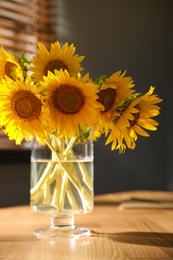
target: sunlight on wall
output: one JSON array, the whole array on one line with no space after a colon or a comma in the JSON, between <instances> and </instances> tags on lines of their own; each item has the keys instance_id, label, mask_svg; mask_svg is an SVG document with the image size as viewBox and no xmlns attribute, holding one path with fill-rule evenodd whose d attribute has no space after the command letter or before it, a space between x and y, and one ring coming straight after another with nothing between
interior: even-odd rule
<instances>
[{"instance_id":1,"label":"sunlight on wall","mask_svg":"<svg viewBox=\"0 0 173 260\"><path fill-rule=\"evenodd\" d=\"M57 18L56 16L57 22L57 27L58 37L57 41L58 39L63 45L67 40L66 41L67 37L69 39L71 36L70 24L68 18L68 12L66 2L62 0L58 0L58 4L57 5L58 9Z\"/></svg>"}]
</instances>

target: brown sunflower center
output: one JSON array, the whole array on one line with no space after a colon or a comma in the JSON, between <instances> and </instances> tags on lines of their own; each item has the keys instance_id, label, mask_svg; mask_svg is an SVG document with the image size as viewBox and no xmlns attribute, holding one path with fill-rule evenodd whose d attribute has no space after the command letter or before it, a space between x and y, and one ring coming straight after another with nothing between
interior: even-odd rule
<instances>
[{"instance_id":1,"label":"brown sunflower center","mask_svg":"<svg viewBox=\"0 0 173 260\"><path fill-rule=\"evenodd\" d=\"M16 64L11 62L7 62L5 65L5 74L12 79L15 79L16 74L15 70L16 72L17 66Z\"/></svg>"},{"instance_id":2,"label":"brown sunflower center","mask_svg":"<svg viewBox=\"0 0 173 260\"><path fill-rule=\"evenodd\" d=\"M63 70L67 69L67 67L61 60L56 59L49 61L46 65L45 70L45 74L47 77L47 72L50 71L51 71L53 74L55 70L58 70L63 69Z\"/></svg>"},{"instance_id":3,"label":"brown sunflower center","mask_svg":"<svg viewBox=\"0 0 173 260\"><path fill-rule=\"evenodd\" d=\"M132 114L134 118L133 120L129 120L130 125L129 129L130 128L137 124L138 119L140 115L140 112L136 112L138 113L134 113ZM136 107L139 111L139 105L138 105Z\"/></svg>"},{"instance_id":4,"label":"brown sunflower center","mask_svg":"<svg viewBox=\"0 0 173 260\"><path fill-rule=\"evenodd\" d=\"M115 101L116 95L116 90L111 88L107 88L107 89L100 90L99 94L97 95L99 96L98 101L99 102L104 106L105 110L104 109L103 113L109 111L113 105Z\"/></svg>"},{"instance_id":5,"label":"brown sunflower center","mask_svg":"<svg viewBox=\"0 0 173 260\"><path fill-rule=\"evenodd\" d=\"M53 105L55 106L57 110L58 110L64 114L75 114L79 112L83 106L85 101L84 95L80 89L74 86L68 85L63 85L61 86L55 90L52 96Z\"/></svg>"},{"instance_id":6,"label":"brown sunflower center","mask_svg":"<svg viewBox=\"0 0 173 260\"><path fill-rule=\"evenodd\" d=\"M34 94L29 91L25 90L21 90L17 92L16 92L12 99L11 104L13 110L19 117L30 121L35 119L39 117L41 113L41 107L42 105L40 99L37 98Z\"/></svg>"}]
</instances>

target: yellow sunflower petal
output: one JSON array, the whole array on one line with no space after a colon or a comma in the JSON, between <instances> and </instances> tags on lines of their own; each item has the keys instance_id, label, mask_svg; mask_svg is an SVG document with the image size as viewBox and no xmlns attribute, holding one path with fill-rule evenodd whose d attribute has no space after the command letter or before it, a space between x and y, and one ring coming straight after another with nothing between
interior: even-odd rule
<instances>
[{"instance_id":1,"label":"yellow sunflower petal","mask_svg":"<svg viewBox=\"0 0 173 260\"><path fill-rule=\"evenodd\" d=\"M44 76L48 76L48 71L52 72L53 73L57 70L64 69L62 70L67 70L68 72L71 76L75 76L78 72L82 70L80 63L84 58L84 56L74 55L75 49L76 48L72 45L68 46L68 43L65 43L62 47L61 49L60 44L57 40L57 42L51 44L49 52L47 48L46 48L44 44L40 43L38 45L38 56L34 56L32 62L33 66L30 67L31 72L33 72L32 77L34 78L35 82L42 81Z\"/></svg>"}]
</instances>

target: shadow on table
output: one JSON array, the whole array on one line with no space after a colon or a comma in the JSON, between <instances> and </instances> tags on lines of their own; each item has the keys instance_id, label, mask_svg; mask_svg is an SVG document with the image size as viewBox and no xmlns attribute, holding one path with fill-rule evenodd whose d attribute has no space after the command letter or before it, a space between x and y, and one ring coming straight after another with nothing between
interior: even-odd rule
<instances>
[{"instance_id":1,"label":"shadow on table","mask_svg":"<svg viewBox=\"0 0 173 260\"><path fill-rule=\"evenodd\" d=\"M114 241L119 242L131 244L146 245L162 247L173 247L173 233L168 233L148 232L131 232L111 233L101 233L93 231L91 231L91 236L95 237L99 236L103 236L109 238Z\"/></svg>"}]
</instances>

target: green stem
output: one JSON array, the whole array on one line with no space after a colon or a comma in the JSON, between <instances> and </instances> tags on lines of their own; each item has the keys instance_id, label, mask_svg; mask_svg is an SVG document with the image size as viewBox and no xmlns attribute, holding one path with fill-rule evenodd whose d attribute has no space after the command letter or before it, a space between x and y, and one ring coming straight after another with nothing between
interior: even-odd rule
<instances>
[{"instance_id":1,"label":"green stem","mask_svg":"<svg viewBox=\"0 0 173 260\"><path fill-rule=\"evenodd\" d=\"M45 168L44 172L41 177L37 183L30 191L31 196L31 200L35 197L40 189L42 189L42 187L52 171L52 170L54 167L54 163L50 162L47 165L46 170Z\"/></svg>"},{"instance_id":2,"label":"green stem","mask_svg":"<svg viewBox=\"0 0 173 260\"><path fill-rule=\"evenodd\" d=\"M85 163L81 162L78 162L78 165L83 178L84 183L87 185L90 190L93 190L93 180L91 179L85 166Z\"/></svg>"},{"instance_id":3,"label":"green stem","mask_svg":"<svg viewBox=\"0 0 173 260\"><path fill-rule=\"evenodd\" d=\"M63 212L64 208L65 197L66 195L68 180L66 173L64 173L62 177L62 182L60 195L59 208L59 212Z\"/></svg>"},{"instance_id":4,"label":"green stem","mask_svg":"<svg viewBox=\"0 0 173 260\"><path fill-rule=\"evenodd\" d=\"M77 203L73 193L70 186L69 182L68 181L67 194L67 195L69 202L73 209L77 211L79 208L78 204Z\"/></svg>"},{"instance_id":5,"label":"green stem","mask_svg":"<svg viewBox=\"0 0 173 260\"><path fill-rule=\"evenodd\" d=\"M48 180L46 180L44 185L43 192L43 196L44 198L43 203L45 204L49 204L50 202L50 186Z\"/></svg>"},{"instance_id":6,"label":"green stem","mask_svg":"<svg viewBox=\"0 0 173 260\"><path fill-rule=\"evenodd\" d=\"M61 192L62 182L62 178L61 173L55 172L57 173L53 176L55 176L53 181L55 181L55 185L54 192L52 199L51 204L53 207L58 208L59 202L60 202ZM59 167L58 168L59 170Z\"/></svg>"}]
</instances>

